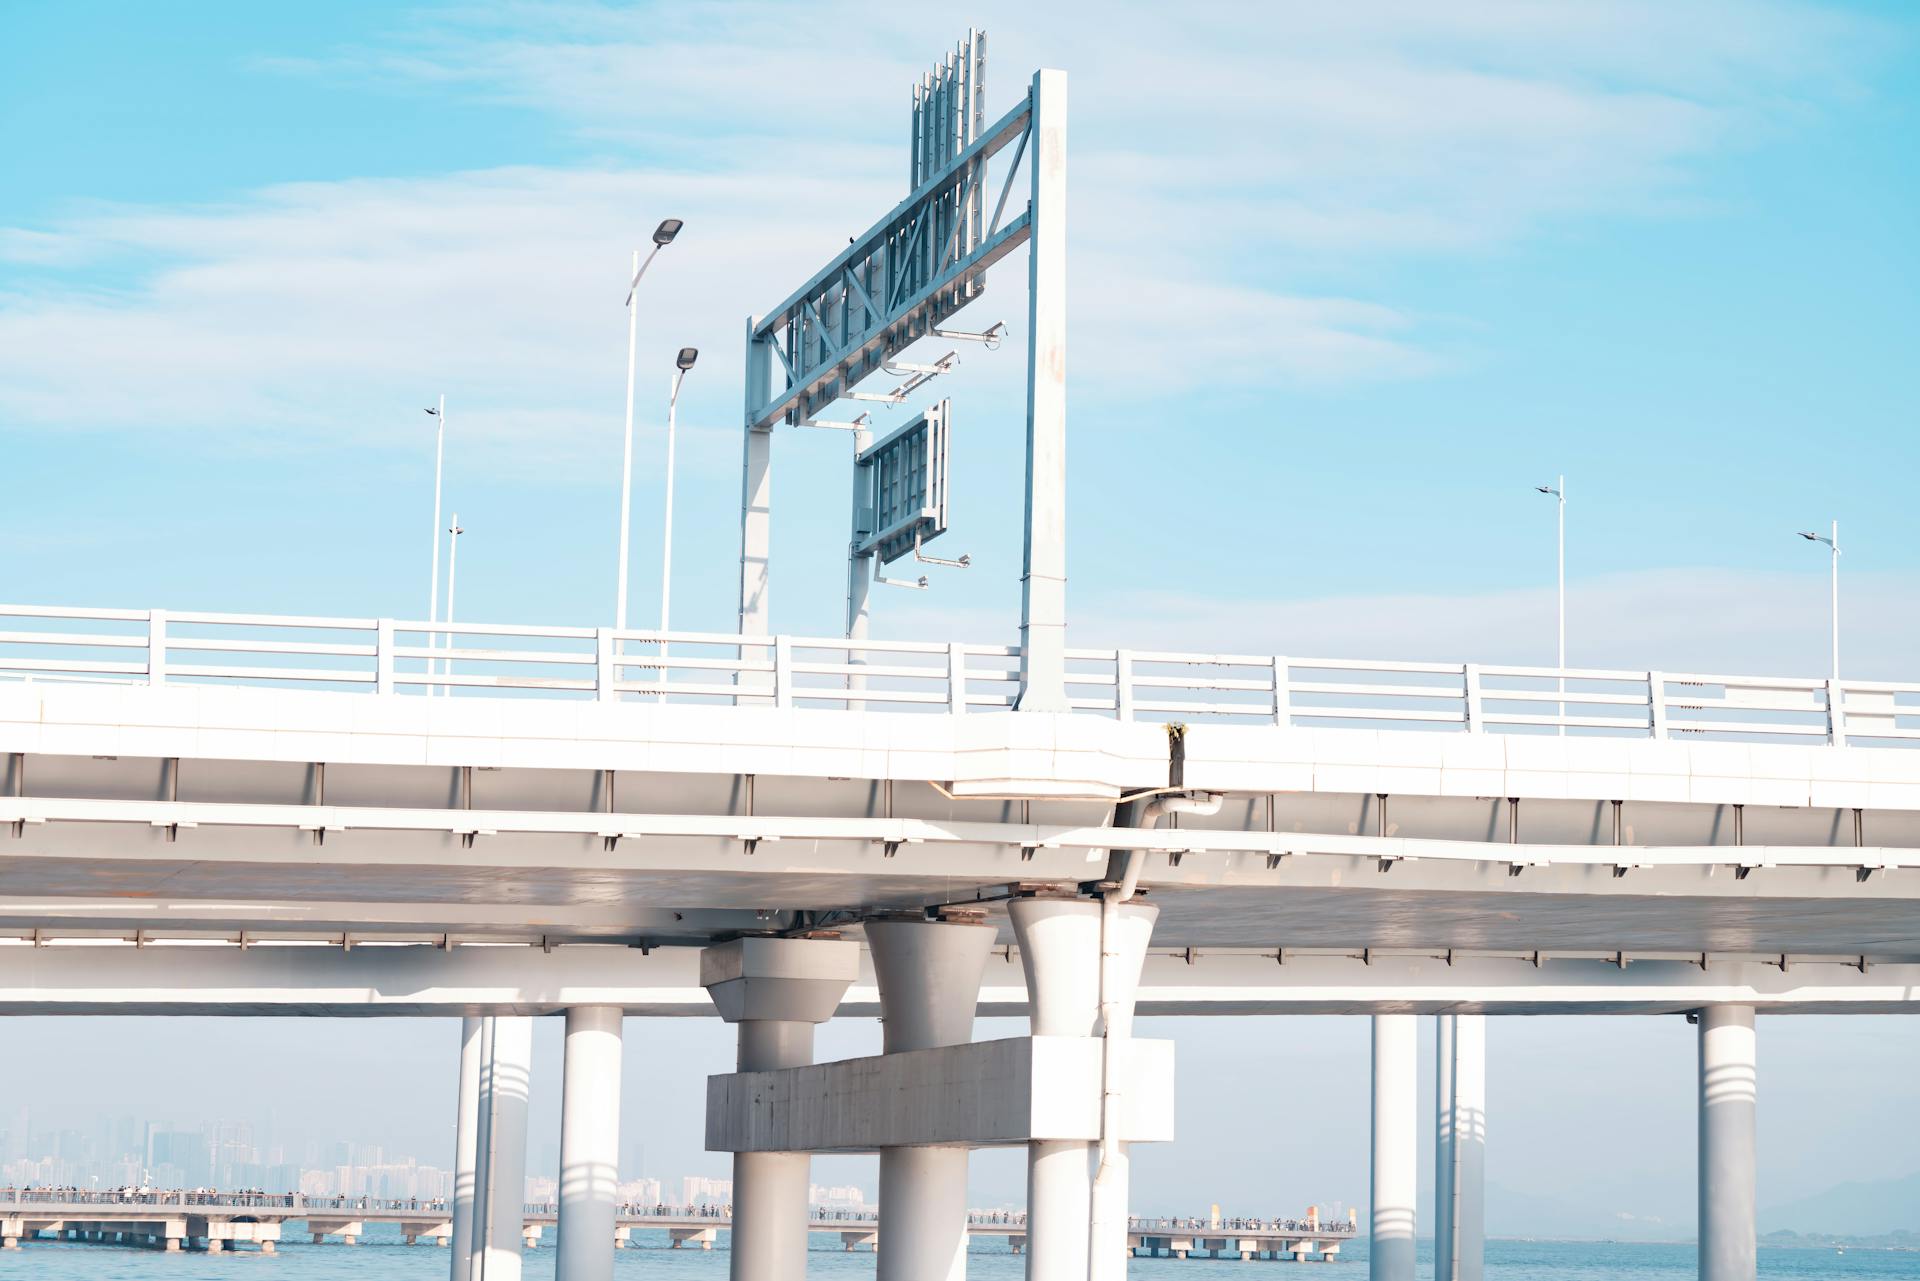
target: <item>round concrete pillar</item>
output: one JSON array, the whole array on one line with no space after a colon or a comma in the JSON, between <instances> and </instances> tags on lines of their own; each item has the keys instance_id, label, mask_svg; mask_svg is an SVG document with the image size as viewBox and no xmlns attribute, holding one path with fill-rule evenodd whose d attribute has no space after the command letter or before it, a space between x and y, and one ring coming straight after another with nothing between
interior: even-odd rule
<instances>
[{"instance_id":1,"label":"round concrete pillar","mask_svg":"<svg viewBox=\"0 0 1920 1281\"><path fill-rule=\"evenodd\" d=\"M450 1263L450 1281L472 1281L473 1233L472 1222L474 1199L482 1049L482 1020L476 1016L462 1019L457 1096L453 1194L451 1210L452 1256Z\"/></svg>"},{"instance_id":2,"label":"round concrete pillar","mask_svg":"<svg viewBox=\"0 0 1920 1281\"><path fill-rule=\"evenodd\" d=\"M1372 1016L1372 1117L1370 1281L1414 1281L1417 1181L1417 1016L1392 1014Z\"/></svg>"},{"instance_id":3,"label":"round concrete pillar","mask_svg":"<svg viewBox=\"0 0 1920 1281\"><path fill-rule=\"evenodd\" d=\"M1701 1281L1754 1281L1756 1270L1757 1051L1754 1011L1750 1006L1712 1006L1699 1013L1698 1195L1699 1199L1698 1272Z\"/></svg>"},{"instance_id":4,"label":"round concrete pillar","mask_svg":"<svg viewBox=\"0 0 1920 1281\"><path fill-rule=\"evenodd\" d=\"M532 1019L521 1016L495 1016L486 1021L491 1025L483 1066L477 1163L479 1174L474 1210L476 1249L472 1281L520 1281L532 1036Z\"/></svg>"},{"instance_id":5,"label":"round concrete pillar","mask_svg":"<svg viewBox=\"0 0 1920 1281\"><path fill-rule=\"evenodd\" d=\"M1453 1281L1482 1281L1484 1274L1485 1213L1484 1182L1486 1139L1486 1016L1477 1014L1463 1014L1456 1016L1454 1042L1452 1141L1454 1171L1452 1180L1454 1255Z\"/></svg>"},{"instance_id":6,"label":"round concrete pillar","mask_svg":"<svg viewBox=\"0 0 1920 1281\"><path fill-rule=\"evenodd\" d=\"M1453 1068L1456 1015L1440 1014L1435 1016L1436 1049L1435 1096L1435 1169L1433 1227L1434 1251L1434 1281L1455 1281L1453 1271L1455 1250L1453 1188L1454 1162L1452 1121L1454 1104Z\"/></svg>"},{"instance_id":7,"label":"round concrete pillar","mask_svg":"<svg viewBox=\"0 0 1920 1281\"><path fill-rule=\"evenodd\" d=\"M884 1018L883 1047L889 1053L937 1048L970 1041L980 985L997 930L986 924L921 920L871 921L864 927L874 963ZM968 1149L964 1148L912 1147L882 1149L880 1156L880 1203L886 1226L878 1241L877 1281L958 1281L965 1276Z\"/></svg>"},{"instance_id":8,"label":"round concrete pillar","mask_svg":"<svg viewBox=\"0 0 1920 1281\"><path fill-rule=\"evenodd\" d=\"M1009 906L1028 989L1031 1033L1036 1036L1091 1037L1099 1023L1100 904L1089 899L1015 899ZM1031 1281L1049 1278L1086 1276L1092 1176L1090 1143L1044 1140L1029 1144L1026 1276Z\"/></svg>"},{"instance_id":9,"label":"round concrete pillar","mask_svg":"<svg viewBox=\"0 0 1920 1281\"><path fill-rule=\"evenodd\" d=\"M773 1071L812 1063L814 1025L829 1018L858 971L858 949L847 941L747 938L705 949L701 957L701 981L722 1017L739 1028L739 1071ZM734 1155L733 1217L729 1268L732 1281L803 1281L806 1268L810 1158L806 1153L737 1151Z\"/></svg>"},{"instance_id":10,"label":"round concrete pillar","mask_svg":"<svg viewBox=\"0 0 1920 1281\"><path fill-rule=\"evenodd\" d=\"M618 1007L579 1007L567 1010L563 1076L556 1281L609 1281L613 1274L613 1238L615 1230L623 1013Z\"/></svg>"}]
</instances>

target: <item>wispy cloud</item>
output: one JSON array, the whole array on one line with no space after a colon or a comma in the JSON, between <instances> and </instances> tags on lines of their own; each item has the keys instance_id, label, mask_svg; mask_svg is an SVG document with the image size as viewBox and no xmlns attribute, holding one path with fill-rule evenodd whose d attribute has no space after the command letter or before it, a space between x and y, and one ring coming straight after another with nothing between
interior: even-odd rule
<instances>
[{"instance_id":1,"label":"wispy cloud","mask_svg":"<svg viewBox=\"0 0 1920 1281\"><path fill-rule=\"evenodd\" d=\"M495 3L425 11L404 20L384 45L271 64L283 74L373 78L545 112L604 154L590 164L283 185L221 207L87 209L47 227L0 229L0 260L34 267L0 295L0 414L17 427L170 429L277 440L384 438L372 424L425 387L453 383L486 409L468 428L558 458L618 400L623 336L619 281L639 210L687 217L691 232L649 284L643 318L650 347L696 343L733 362L742 318L800 279L903 193L905 86L952 35L945 16L849 3L614 7L587 3ZM1843 91L1862 28L1793 4L1668 6L1629 0L1545 6L1505 0L1436 5L1390 0L1366 7L1244 5L1087 11L989 3L995 112L1014 99L1028 66L1065 64L1073 75L1072 199L1075 374L1085 387L1120 377L1139 394L1178 396L1195 381L1336 383L1420 376L1448 360L1431 322L1388 297L1353 296L1326 284L1342 259L1486 250L1560 217L1652 207L1684 196L1689 162L1778 121L1781 103ZM1177 354L1202 336L1219 358L1201 367ZM108 377L93 353L114 352Z\"/></svg>"}]
</instances>

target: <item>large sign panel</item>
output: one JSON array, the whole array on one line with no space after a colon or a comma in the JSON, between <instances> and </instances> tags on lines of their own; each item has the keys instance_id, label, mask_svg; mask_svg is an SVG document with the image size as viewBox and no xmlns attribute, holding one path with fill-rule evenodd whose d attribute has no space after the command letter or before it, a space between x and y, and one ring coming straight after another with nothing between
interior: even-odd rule
<instances>
[{"instance_id":1,"label":"large sign panel","mask_svg":"<svg viewBox=\"0 0 1920 1281\"><path fill-rule=\"evenodd\" d=\"M884 564L908 555L947 528L948 452L950 429L950 401L943 400L860 453L855 459L855 493L860 494L864 527L855 543L856 556L877 555Z\"/></svg>"}]
</instances>

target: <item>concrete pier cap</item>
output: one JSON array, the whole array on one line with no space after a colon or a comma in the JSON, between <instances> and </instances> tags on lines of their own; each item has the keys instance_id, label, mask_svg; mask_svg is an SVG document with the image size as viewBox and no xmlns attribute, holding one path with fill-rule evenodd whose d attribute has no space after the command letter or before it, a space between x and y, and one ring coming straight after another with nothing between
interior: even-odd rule
<instances>
[{"instance_id":1,"label":"concrete pier cap","mask_svg":"<svg viewBox=\"0 0 1920 1281\"><path fill-rule=\"evenodd\" d=\"M704 948L700 955L700 984L707 990L719 1015L727 1022L774 1021L817 1024L831 1019L847 988L859 977L859 944L841 940L748 937Z\"/></svg>"}]
</instances>

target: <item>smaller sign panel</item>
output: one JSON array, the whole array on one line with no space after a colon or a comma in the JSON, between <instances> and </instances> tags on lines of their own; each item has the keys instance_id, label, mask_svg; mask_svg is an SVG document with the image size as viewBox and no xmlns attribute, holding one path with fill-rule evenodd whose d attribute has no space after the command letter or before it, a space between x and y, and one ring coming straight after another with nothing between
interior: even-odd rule
<instances>
[{"instance_id":1,"label":"smaller sign panel","mask_svg":"<svg viewBox=\"0 0 1920 1281\"><path fill-rule=\"evenodd\" d=\"M854 492L864 518L856 546L857 555L877 554L885 564L913 552L917 540L923 545L945 531L947 523L948 444L951 401L943 400L857 455Z\"/></svg>"}]
</instances>

